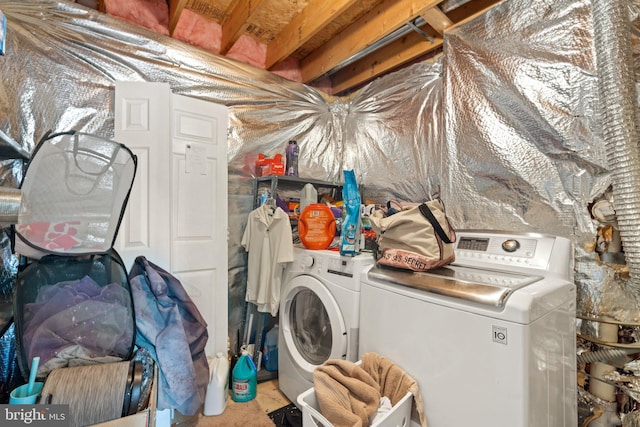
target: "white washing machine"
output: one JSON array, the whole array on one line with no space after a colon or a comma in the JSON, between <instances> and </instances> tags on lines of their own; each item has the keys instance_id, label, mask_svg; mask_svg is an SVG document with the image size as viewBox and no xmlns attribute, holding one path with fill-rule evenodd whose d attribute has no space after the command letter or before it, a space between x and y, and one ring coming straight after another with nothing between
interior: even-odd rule
<instances>
[{"instance_id":1,"label":"white washing machine","mask_svg":"<svg viewBox=\"0 0 640 427\"><path fill-rule=\"evenodd\" d=\"M297 396L313 386L313 370L329 359L341 359L357 361L358 353L360 288L362 271L375 262L371 253L363 253L354 257L341 256L338 252L327 250L310 250L299 247L294 247L294 261L284 270L279 314L278 363L278 386L290 401L297 404Z\"/></svg>"},{"instance_id":2,"label":"white washing machine","mask_svg":"<svg viewBox=\"0 0 640 427\"><path fill-rule=\"evenodd\" d=\"M576 352L575 306L576 292L572 277L573 253L569 239L543 235L473 231L458 231L455 250L456 262L452 265L421 274L373 266L364 273L361 295L360 353L376 352L389 358L417 380L423 397L424 409L429 427L564 427L575 427L577 422Z\"/></svg>"}]
</instances>

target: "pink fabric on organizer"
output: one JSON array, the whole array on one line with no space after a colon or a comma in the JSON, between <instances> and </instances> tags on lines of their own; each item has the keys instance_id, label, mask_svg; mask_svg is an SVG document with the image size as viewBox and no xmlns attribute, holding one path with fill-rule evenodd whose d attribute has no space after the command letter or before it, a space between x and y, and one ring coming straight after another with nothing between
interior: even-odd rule
<instances>
[{"instance_id":1,"label":"pink fabric on organizer","mask_svg":"<svg viewBox=\"0 0 640 427\"><path fill-rule=\"evenodd\" d=\"M82 241L76 237L82 224L80 221L71 221L67 222L56 223L46 222L35 222L28 224L20 224L16 226L16 230L27 240L31 243L44 249L56 251L67 251L82 244Z\"/></svg>"}]
</instances>

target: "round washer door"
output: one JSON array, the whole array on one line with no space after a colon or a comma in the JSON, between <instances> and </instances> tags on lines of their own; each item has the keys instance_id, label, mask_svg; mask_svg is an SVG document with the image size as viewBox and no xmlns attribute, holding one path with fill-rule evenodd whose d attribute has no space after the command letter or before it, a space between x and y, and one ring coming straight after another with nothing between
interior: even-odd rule
<instances>
[{"instance_id":1,"label":"round washer door","mask_svg":"<svg viewBox=\"0 0 640 427\"><path fill-rule=\"evenodd\" d=\"M284 340L292 360L303 372L308 379L312 380L313 370L328 359L343 358L347 350L347 332L342 314L336 301L324 284L319 280L311 276L301 275L293 278L285 285L282 298L284 305L280 320Z\"/></svg>"}]
</instances>

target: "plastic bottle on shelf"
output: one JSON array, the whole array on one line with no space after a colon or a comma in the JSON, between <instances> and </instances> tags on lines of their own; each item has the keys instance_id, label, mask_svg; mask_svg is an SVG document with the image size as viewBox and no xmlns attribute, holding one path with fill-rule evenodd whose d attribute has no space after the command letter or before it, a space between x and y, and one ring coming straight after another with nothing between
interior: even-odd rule
<instances>
[{"instance_id":1,"label":"plastic bottle on shelf","mask_svg":"<svg viewBox=\"0 0 640 427\"><path fill-rule=\"evenodd\" d=\"M306 183L300 193L300 207L299 209L301 214L304 209L307 205L318 203L318 194L316 188L310 183Z\"/></svg>"},{"instance_id":2,"label":"plastic bottle on shelf","mask_svg":"<svg viewBox=\"0 0 640 427\"><path fill-rule=\"evenodd\" d=\"M270 198L270 194L269 190L265 189L262 189L259 198L259 206L261 206Z\"/></svg>"},{"instance_id":3,"label":"plastic bottle on shelf","mask_svg":"<svg viewBox=\"0 0 640 427\"><path fill-rule=\"evenodd\" d=\"M243 347L241 356L235 365L232 374L232 399L236 402L246 402L255 398L257 390L257 369L252 359L247 350Z\"/></svg>"},{"instance_id":4,"label":"plastic bottle on shelf","mask_svg":"<svg viewBox=\"0 0 640 427\"><path fill-rule=\"evenodd\" d=\"M298 167L299 147L296 140L291 140L285 150L286 154L286 164L285 175L290 176L298 176Z\"/></svg>"},{"instance_id":5,"label":"plastic bottle on shelf","mask_svg":"<svg viewBox=\"0 0 640 427\"><path fill-rule=\"evenodd\" d=\"M229 359L222 352L218 352L215 357L209 361L210 381L206 391L204 408L203 412L205 416L212 416L219 415L225 410L228 400Z\"/></svg>"},{"instance_id":6,"label":"plastic bottle on shelf","mask_svg":"<svg viewBox=\"0 0 640 427\"><path fill-rule=\"evenodd\" d=\"M315 203L307 206L301 214L298 223L298 229L300 240L307 249L318 250L326 249L331 245L336 233L336 220L330 208L323 204Z\"/></svg>"},{"instance_id":7,"label":"plastic bottle on shelf","mask_svg":"<svg viewBox=\"0 0 640 427\"><path fill-rule=\"evenodd\" d=\"M278 371L278 346L277 348L278 339L279 327L277 323L266 333L265 338L265 342L263 352L264 366L267 371Z\"/></svg>"}]
</instances>

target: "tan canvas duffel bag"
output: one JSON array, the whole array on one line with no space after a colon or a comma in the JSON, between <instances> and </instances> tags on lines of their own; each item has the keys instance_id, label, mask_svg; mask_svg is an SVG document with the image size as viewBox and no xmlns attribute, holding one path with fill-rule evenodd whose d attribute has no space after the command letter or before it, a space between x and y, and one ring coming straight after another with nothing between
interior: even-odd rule
<instances>
[{"instance_id":1,"label":"tan canvas duffel bag","mask_svg":"<svg viewBox=\"0 0 640 427\"><path fill-rule=\"evenodd\" d=\"M372 227L377 234L378 251L377 258L377 264L416 271L426 271L455 261L454 246L456 239L455 229L450 225L443 203L439 199L435 199L416 206L405 207L400 211L387 217L382 210L376 210L370 218Z\"/></svg>"}]
</instances>

